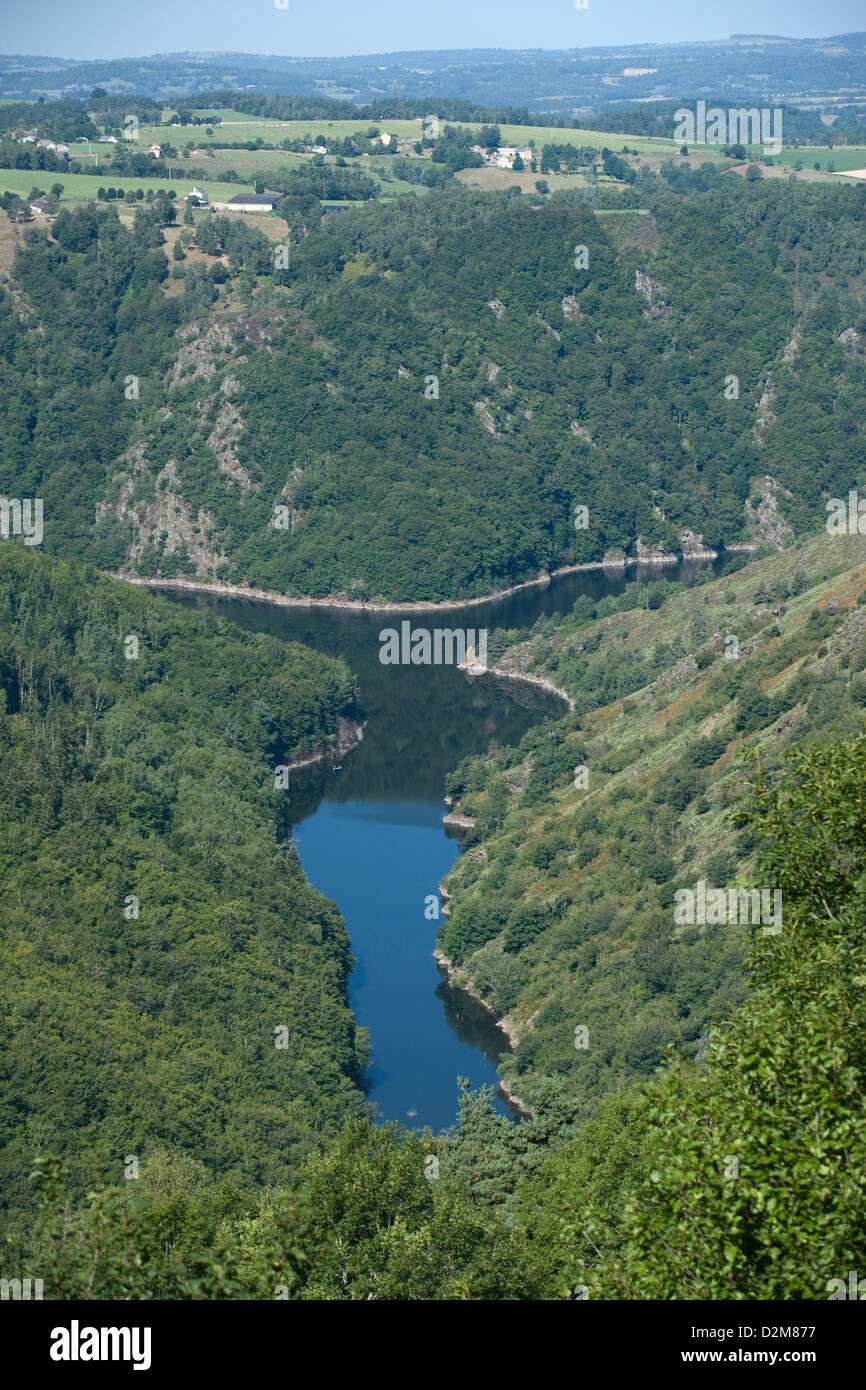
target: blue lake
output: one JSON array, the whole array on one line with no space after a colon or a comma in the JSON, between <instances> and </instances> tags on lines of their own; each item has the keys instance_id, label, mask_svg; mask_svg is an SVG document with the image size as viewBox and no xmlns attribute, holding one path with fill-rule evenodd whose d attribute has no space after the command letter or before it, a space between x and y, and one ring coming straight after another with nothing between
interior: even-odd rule
<instances>
[{"instance_id":1,"label":"blue lake","mask_svg":"<svg viewBox=\"0 0 866 1390\"><path fill-rule=\"evenodd\" d=\"M443 827L445 778L467 755L485 752L492 745L515 745L532 724L562 714L562 701L524 683L503 682L490 675L473 678L451 666L385 666L379 661L380 629L399 626L402 615L319 608L282 608L260 603L177 594L184 606L206 607L248 629L264 631L344 658L359 680L365 723L362 742L344 756L341 773L322 765L292 773L290 791L294 841L310 883L335 902L346 921L356 961L350 996L358 1022L369 1030L372 1048L368 1098L382 1117L437 1132L453 1123L457 1108L459 1075L475 1086L498 1082L496 1061L510 1044L489 1012L463 992L449 987L432 954L439 922L425 916L425 905L459 855L459 841ZM413 626L512 629L555 612L567 613L580 593L599 598L648 579L689 583L701 567L683 564L672 568L580 573L471 609L412 615ZM501 1094L494 1102L503 1113L513 1113Z\"/></svg>"}]
</instances>

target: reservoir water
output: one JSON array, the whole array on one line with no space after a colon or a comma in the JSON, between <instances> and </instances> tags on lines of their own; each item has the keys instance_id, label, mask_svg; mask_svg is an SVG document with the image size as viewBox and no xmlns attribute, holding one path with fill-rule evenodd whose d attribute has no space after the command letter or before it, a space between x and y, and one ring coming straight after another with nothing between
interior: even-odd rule
<instances>
[{"instance_id":1,"label":"reservoir water","mask_svg":"<svg viewBox=\"0 0 866 1390\"><path fill-rule=\"evenodd\" d=\"M369 1099L382 1117L438 1132L454 1122L458 1096L457 1076L467 1077L473 1087L498 1082L496 1060L510 1045L490 1013L462 991L450 988L432 955L438 926L430 901L459 854L459 841L444 828L443 778L467 755L481 753L493 744L515 744L533 723L562 715L563 701L526 683L498 681L494 676L470 677L453 666L386 666L379 661L379 632L409 617L416 628L455 627L495 630L531 626L540 616L568 612L580 593L595 599L622 591L626 585L661 578L688 583L701 566L686 563L670 568L572 574L490 603L446 612L403 614L320 608L286 608L201 594L172 594L184 606L205 607L249 630L265 631L345 659L359 681L366 725L361 743L343 757L341 773L321 764L292 774L290 791L294 841L309 881L335 903L345 918L357 962L351 982L351 1003L359 1022L369 1030L372 1053ZM504 1096L496 1095L497 1109L511 1114Z\"/></svg>"}]
</instances>

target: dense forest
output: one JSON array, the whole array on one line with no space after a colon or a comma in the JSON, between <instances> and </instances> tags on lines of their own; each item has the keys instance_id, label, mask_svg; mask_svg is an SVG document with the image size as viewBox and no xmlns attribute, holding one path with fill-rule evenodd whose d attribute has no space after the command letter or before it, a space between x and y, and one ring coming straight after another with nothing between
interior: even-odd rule
<instances>
[{"instance_id":1,"label":"dense forest","mask_svg":"<svg viewBox=\"0 0 866 1390\"><path fill-rule=\"evenodd\" d=\"M2 423L1 489L45 499L45 548L114 570L241 581L300 595L432 600L477 595L559 565L638 553L640 545L679 551L692 535L715 548L769 535L774 525L818 531L827 497L842 496L865 463L863 188L736 181L680 163L620 191L610 185L595 215L573 194L528 198L457 191L321 216L310 193L287 198L283 260L259 229L203 220L199 255L174 269L184 291L172 294L162 228L175 214L164 200L141 207L128 230L109 206L57 214L51 237L28 228L0 307L0 370L10 407ZM750 495L761 477L771 480L778 517ZM586 528L574 529L577 507L589 509Z\"/></svg>"},{"instance_id":2,"label":"dense forest","mask_svg":"<svg viewBox=\"0 0 866 1390\"><path fill-rule=\"evenodd\" d=\"M734 823L753 756L767 775L776 773L791 747L860 733L866 701L866 543L860 538L822 536L686 589L661 582L630 586L620 599L580 600L566 619L541 619L533 633L497 633L488 658L497 671L545 676L574 697L574 708L564 719L532 728L517 748L504 747L462 764L448 780L448 791L475 826L465 835L463 856L447 882L450 915L438 939L455 968L496 1011L514 1019L520 1043L503 1068L513 1090L532 1104L535 1085L550 1074L564 1075L590 1111L608 1091L653 1073L670 1047L700 1054L708 1029L743 999L740 965L750 932L741 922L716 930L674 923L675 891L696 885L771 886L754 877L754 836ZM577 1025L589 1028L590 1049L575 1047Z\"/></svg>"},{"instance_id":3,"label":"dense forest","mask_svg":"<svg viewBox=\"0 0 866 1390\"><path fill-rule=\"evenodd\" d=\"M123 1183L95 1163L87 1202L71 1203L63 1166L47 1155L37 1161L32 1182L40 1203L38 1223L0 1248L0 1273L38 1267L54 1297L320 1300L824 1299L841 1272L862 1265L865 1152L861 1119L864 1066L862 893L863 801L866 743L862 737L799 754L773 785L758 776L742 812L764 876L784 887L786 926L784 937L755 937L748 958L750 998L709 1037L701 1065L687 1059L637 1088L609 1096L591 1119L551 1087L531 1120L515 1127L492 1112L487 1095L464 1091L457 1125L443 1138L353 1118L326 1150L307 1159L293 1186L258 1193L179 1152L161 1148L147 1158L136 1181Z\"/></svg>"},{"instance_id":4,"label":"dense forest","mask_svg":"<svg viewBox=\"0 0 866 1390\"><path fill-rule=\"evenodd\" d=\"M66 1162L73 1194L87 1190L92 1153L109 1156L108 1177L122 1177L127 1156L142 1160L164 1144L201 1158L216 1177L252 1185L287 1181L301 1158L352 1114L363 1114L366 1044L346 1002L352 952L341 916L307 883L285 830L285 791L276 787L276 768L337 738L339 724L355 714L355 683L344 664L267 636L247 636L211 616L188 613L83 566L49 559L8 540L0 546L0 837L3 884L2 1012L5 1022L0 1109L0 1176L6 1225L31 1209L33 1156L47 1151Z\"/></svg>"},{"instance_id":5,"label":"dense forest","mask_svg":"<svg viewBox=\"0 0 866 1390\"><path fill-rule=\"evenodd\" d=\"M866 536L826 533L827 503L866 479L865 187L733 174L684 152L651 172L604 150L596 194L470 190L456 176L481 164L468 132L446 127L418 196L386 200L376 180L337 163L254 175L282 194L273 222L178 210L166 194L51 208L52 222L19 228L20 199L0 199L15 248L0 287L0 496L42 503L40 546L0 536L0 816L5 1044L0 1061L0 1279L38 1270L49 1298L357 1300L826 1299L828 1281L865 1262L863 843L866 838ZM283 779L309 755L327 757L357 739L365 699L347 662L164 601L119 576L250 584L295 596L441 601L480 595L568 565L618 563L709 547L725 554L673 584L660 566L612 595L489 637L487 682L527 677L567 695L569 711L491 742L484 705L465 716L479 751L453 767L442 789L467 830L444 888L437 946L448 975L508 1026L499 1070L522 1115L515 1124L463 1078L453 1127L435 1136L371 1117L368 1037L348 1006L353 950L339 909L308 884L292 839ZM454 83L442 120L528 120L538 81L558 75L565 55L486 55L473 86L460 53L440 56ZM323 119L347 113L299 68L292 84L259 60L256 94L208 93L254 115ZM680 918L676 905L696 885L779 895L782 931ZM374 99L365 61L352 115L423 114L426 85L398 87L393 64ZM539 156L544 173L581 163L571 100ZM816 56L806 41L759 54L774 82L795 82ZM42 102L39 130L75 139L83 103ZM404 753L405 709L369 783L380 792ZM622 104L619 129L654 134L665 108ZM187 71L177 54L142 67L148 93ZM691 49L660 54L662 89L676 91ZM812 73L819 83L863 47L851 36ZM122 63L68 67L70 83L127 72ZM716 90L723 55L701 45L703 89ZM839 114L838 141L858 133L854 107ZM18 127L22 108L0 105L0 132ZM111 116L116 98L102 90L89 105ZM798 134L812 140L817 116L798 113ZM420 161L402 160L394 177L414 182ZM214 76L203 62L183 101Z\"/></svg>"}]
</instances>

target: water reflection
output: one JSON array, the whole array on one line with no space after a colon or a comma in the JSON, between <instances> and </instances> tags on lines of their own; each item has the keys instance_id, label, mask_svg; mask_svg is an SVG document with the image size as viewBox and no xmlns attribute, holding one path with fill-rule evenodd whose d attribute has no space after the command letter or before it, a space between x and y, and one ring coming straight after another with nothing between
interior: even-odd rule
<instances>
[{"instance_id":1,"label":"water reflection","mask_svg":"<svg viewBox=\"0 0 866 1390\"><path fill-rule=\"evenodd\" d=\"M466 993L449 987L432 956L438 922L425 917L425 903L455 862L459 846L442 824L444 779L465 757L498 745L515 745L532 724L562 715L564 702L533 685L468 675L451 666L384 666L379 660L379 631L399 621L394 615L338 610L275 607L261 603L174 594L184 606L205 607L249 630L264 631L344 658L358 679L366 724L361 743L342 757L342 772L322 764L291 773L289 817L294 840L310 881L336 903L345 918L357 961L350 993L357 1018L370 1032L374 1057L369 1077L371 1099L384 1116L437 1131L453 1121L457 1103L456 1075L468 1075L473 1085L497 1081L496 1062L510 1044L489 1013ZM702 566L693 563L662 570L652 568L575 574L472 609L412 615L414 627L487 627L492 637L496 630L531 626L539 617L569 612L579 594L597 599L623 591L627 584L660 579L690 584ZM501 1096L496 1103L503 1113L514 1113Z\"/></svg>"}]
</instances>

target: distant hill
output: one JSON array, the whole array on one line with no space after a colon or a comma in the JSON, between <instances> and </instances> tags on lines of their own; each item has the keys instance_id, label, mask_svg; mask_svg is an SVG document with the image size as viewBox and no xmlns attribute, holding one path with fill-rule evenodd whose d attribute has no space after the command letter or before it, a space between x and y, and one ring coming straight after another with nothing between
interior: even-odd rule
<instances>
[{"instance_id":1,"label":"distant hill","mask_svg":"<svg viewBox=\"0 0 866 1390\"><path fill-rule=\"evenodd\" d=\"M7 409L0 424L0 495L44 499L46 550L118 571L243 582L293 595L427 601L474 597L561 565L641 553L785 538L822 528L824 501L866 478L866 323L862 298L863 190L855 184L801 184L694 170L681 158L629 186L601 185L608 207L593 216L574 193L514 197L457 190L316 216L298 207L284 269L276 269L273 242L249 222L201 217L186 257L170 276L158 203L139 210L129 231L110 207L57 213L52 239L29 227L0 308L0 358ZM575 527L578 506L588 508L589 525ZM282 240L286 222L267 222Z\"/></svg>"},{"instance_id":2,"label":"distant hill","mask_svg":"<svg viewBox=\"0 0 866 1390\"><path fill-rule=\"evenodd\" d=\"M384 99L434 99L438 96L461 97L490 107L523 105L535 112L591 111L633 100L676 98L686 91L697 96L718 92L732 99L747 96L798 100L849 93L852 100L866 98L862 60L866 35L857 33L829 38L794 39L768 36L737 36L717 42L615 46L553 51L539 49L418 51L339 58L290 58L272 55L201 52L83 61L17 55L0 58L0 96L18 98L88 95L97 84L114 93L137 93L168 98L190 96L212 90L329 96L362 103ZM630 67L646 71L625 74Z\"/></svg>"}]
</instances>

